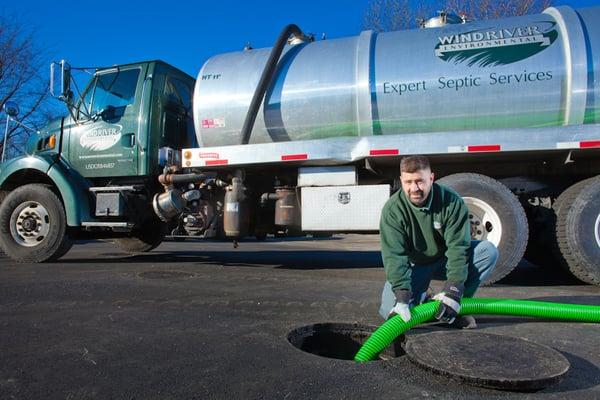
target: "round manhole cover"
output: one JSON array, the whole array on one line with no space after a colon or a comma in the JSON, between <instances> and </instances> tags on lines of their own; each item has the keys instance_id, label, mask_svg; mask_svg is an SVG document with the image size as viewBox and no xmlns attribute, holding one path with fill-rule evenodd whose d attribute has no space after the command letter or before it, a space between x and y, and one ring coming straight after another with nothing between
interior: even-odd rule
<instances>
[{"instance_id":1,"label":"round manhole cover","mask_svg":"<svg viewBox=\"0 0 600 400\"><path fill-rule=\"evenodd\" d=\"M411 361L424 368L435 372L473 385L497 389L524 391L538 390L559 382L570 368L570 362L561 354L552 348L519 338L488 333L457 331L435 332L410 336L404 346L407 355Z\"/></svg>"},{"instance_id":2,"label":"round manhole cover","mask_svg":"<svg viewBox=\"0 0 600 400\"><path fill-rule=\"evenodd\" d=\"M149 279L186 279L194 277L194 273L179 271L162 271L156 270L158 271L147 271L139 273L138 276L142 278Z\"/></svg>"},{"instance_id":3,"label":"round manhole cover","mask_svg":"<svg viewBox=\"0 0 600 400\"><path fill-rule=\"evenodd\" d=\"M377 327L368 325L345 323L319 323L298 328L293 330L288 334L287 339L292 345L301 350L309 353L328 358L347 360L353 360L363 343L367 340ZM401 344L403 336L383 351L376 360L382 360L391 359L404 354Z\"/></svg>"}]
</instances>

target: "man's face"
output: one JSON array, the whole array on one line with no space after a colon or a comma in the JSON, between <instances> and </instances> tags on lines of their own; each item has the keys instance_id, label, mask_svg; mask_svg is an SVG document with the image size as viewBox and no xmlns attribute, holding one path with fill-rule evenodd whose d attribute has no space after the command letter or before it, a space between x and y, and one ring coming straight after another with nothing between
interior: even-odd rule
<instances>
[{"instance_id":1,"label":"man's face","mask_svg":"<svg viewBox=\"0 0 600 400\"><path fill-rule=\"evenodd\" d=\"M433 184L434 176L430 169L425 169L414 172L415 173L402 172L400 177L403 191L409 200L416 206L423 206L431 190Z\"/></svg>"}]
</instances>

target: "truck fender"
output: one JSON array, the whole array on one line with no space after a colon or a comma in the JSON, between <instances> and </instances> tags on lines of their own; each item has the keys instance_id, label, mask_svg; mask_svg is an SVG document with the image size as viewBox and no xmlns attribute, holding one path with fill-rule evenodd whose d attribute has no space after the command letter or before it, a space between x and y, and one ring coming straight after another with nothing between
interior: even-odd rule
<instances>
[{"instance_id":1,"label":"truck fender","mask_svg":"<svg viewBox=\"0 0 600 400\"><path fill-rule=\"evenodd\" d=\"M6 182L14 173L25 170L36 170L46 175L51 165L48 161L42 158L31 156L27 157L19 157L8 161L1 165L0 170L0 188L2 188Z\"/></svg>"},{"instance_id":2,"label":"truck fender","mask_svg":"<svg viewBox=\"0 0 600 400\"><path fill-rule=\"evenodd\" d=\"M90 214L89 191L90 184L75 171L69 173L70 168L61 161L52 165L48 171L48 175L55 184L59 191L63 200L68 226L80 226L82 221L91 220Z\"/></svg>"}]
</instances>

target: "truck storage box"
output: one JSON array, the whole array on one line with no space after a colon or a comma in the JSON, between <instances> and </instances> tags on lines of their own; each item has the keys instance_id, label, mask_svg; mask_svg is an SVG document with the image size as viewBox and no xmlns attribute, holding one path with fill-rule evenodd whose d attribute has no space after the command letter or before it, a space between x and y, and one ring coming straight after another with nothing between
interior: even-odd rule
<instances>
[{"instance_id":1,"label":"truck storage box","mask_svg":"<svg viewBox=\"0 0 600 400\"><path fill-rule=\"evenodd\" d=\"M362 186L303 187L301 191L302 213L302 230L307 231L361 231L378 230L381 211L390 194L390 185L365 185Z\"/></svg>"}]
</instances>

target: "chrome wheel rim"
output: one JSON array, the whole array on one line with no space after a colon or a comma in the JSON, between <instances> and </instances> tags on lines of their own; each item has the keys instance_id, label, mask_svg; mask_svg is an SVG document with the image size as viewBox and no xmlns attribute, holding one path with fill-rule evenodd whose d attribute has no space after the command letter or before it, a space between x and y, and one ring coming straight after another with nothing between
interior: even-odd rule
<instances>
[{"instance_id":1,"label":"chrome wheel rim","mask_svg":"<svg viewBox=\"0 0 600 400\"><path fill-rule=\"evenodd\" d=\"M502 234L502 225L501 220L494 208L487 203L480 199L471 197L463 197L469 211L469 220L471 227L471 238L474 240L487 240L492 242L497 248L500 242Z\"/></svg>"},{"instance_id":2,"label":"chrome wheel rim","mask_svg":"<svg viewBox=\"0 0 600 400\"><path fill-rule=\"evenodd\" d=\"M33 247L39 245L48 235L50 228L50 218L48 212L43 205L35 201L28 201L19 205L13 212L11 216L10 227L10 231L13 239L20 245L26 247Z\"/></svg>"}]
</instances>

